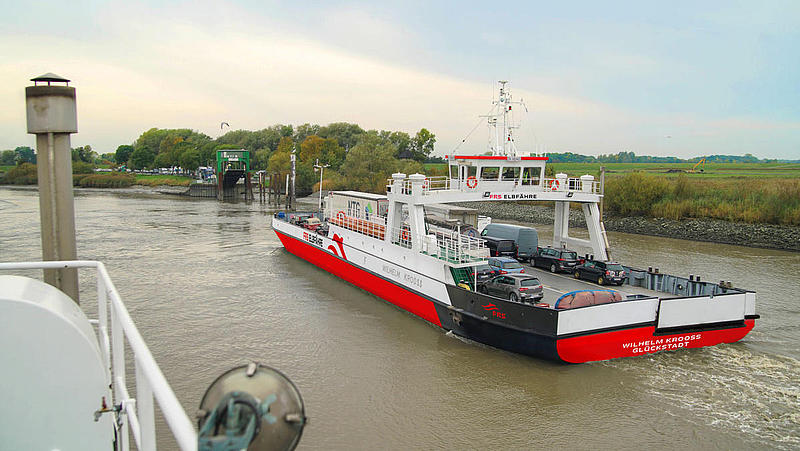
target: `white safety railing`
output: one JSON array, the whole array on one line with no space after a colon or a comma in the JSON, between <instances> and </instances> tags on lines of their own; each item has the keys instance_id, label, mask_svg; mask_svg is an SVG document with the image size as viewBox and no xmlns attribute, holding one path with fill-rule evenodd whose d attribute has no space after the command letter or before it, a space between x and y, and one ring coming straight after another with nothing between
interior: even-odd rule
<instances>
[{"instance_id":1,"label":"white safety railing","mask_svg":"<svg viewBox=\"0 0 800 451\"><path fill-rule=\"evenodd\" d=\"M422 195L432 192L448 190L477 191L479 187L489 183L492 189L500 189L504 187L515 190L524 189L529 189L558 192L579 192L597 194L601 194L601 185L599 181L589 180L582 180L578 178L567 178L563 179L551 178L540 178L536 177L530 180L526 180L520 185L518 180L482 179L471 177L463 182L444 176L426 177L422 185ZM404 180L401 184L401 194L412 194L412 180ZM394 179L387 179L387 192L392 192Z\"/></svg>"},{"instance_id":2,"label":"white safety railing","mask_svg":"<svg viewBox=\"0 0 800 451\"><path fill-rule=\"evenodd\" d=\"M426 177L422 183L422 193L425 194L431 191L435 191L450 190L452 186L452 182L457 182L457 180L452 180L446 176L435 176L431 177ZM411 194L412 190L412 181L406 178L401 185L402 194ZM391 192L393 188L394 179L387 179L387 184L386 186L387 192Z\"/></svg>"},{"instance_id":3,"label":"white safety railing","mask_svg":"<svg viewBox=\"0 0 800 451\"><path fill-rule=\"evenodd\" d=\"M546 191L561 192L581 192L593 194L600 194L601 192L600 182L598 181L581 180L580 178L568 178L564 179L548 178L543 178L541 186L542 190Z\"/></svg>"},{"instance_id":4,"label":"white safety railing","mask_svg":"<svg viewBox=\"0 0 800 451\"><path fill-rule=\"evenodd\" d=\"M101 351L105 366L110 372L113 394L113 405L121 407L118 437L121 451L130 449L128 436L132 433L138 450L156 450L155 408L154 399L158 404L168 425L180 448L185 451L197 449L197 434L190 420L168 383L129 314L103 264L97 261L52 261L46 262L0 263L0 270L24 270L78 268L96 268L96 277L98 312L97 324ZM126 384L125 357L125 343L126 339L134 355L136 398L132 398ZM109 340L109 315L111 323Z\"/></svg>"},{"instance_id":5,"label":"white safety railing","mask_svg":"<svg viewBox=\"0 0 800 451\"><path fill-rule=\"evenodd\" d=\"M489 257L489 251L483 239L466 236L455 231L451 232L431 231L426 235L411 234L407 227L392 228L391 242L410 249L417 243L419 251L425 254L453 264L470 263L485 260Z\"/></svg>"}]
</instances>

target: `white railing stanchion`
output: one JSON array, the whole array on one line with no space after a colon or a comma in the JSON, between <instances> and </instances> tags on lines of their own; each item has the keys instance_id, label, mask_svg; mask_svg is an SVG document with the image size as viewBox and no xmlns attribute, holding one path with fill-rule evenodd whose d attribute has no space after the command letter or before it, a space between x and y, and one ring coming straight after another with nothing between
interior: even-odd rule
<instances>
[{"instance_id":1,"label":"white railing stanchion","mask_svg":"<svg viewBox=\"0 0 800 451\"><path fill-rule=\"evenodd\" d=\"M143 366L137 357L135 361L136 385L136 408L141 434L141 441L139 444L140 449L144 451L156 451L155 416L153 393L149 380L143 372Z\"/></svg>"},{"instance_id":2,"label":"white railing stanchion","mask_svg":"<svg viewBox=\"0 0 800 451\"><path fill-rule=\"evenodd\" d=\"M112 372L115 402L119 402L128 398L125 388L125 368L124 345L123 331L116 311L118 307L112 303L110 307L111 312ZM121 415L121 440L123 449L129 449L129 432L126 426L127 421L131 415Z\"/></svg>"},{"instance_id":3,"label":"white railing stanchion","mask_svg":"<svg viewBox=\"0 0 800 451\"><path fill-rule=\"evenodd\" d=\"M96 272L98 313L98 320L99 338L105 366L106 370L109 371L109 379L111 374L110 347L108 332L108 301L105 283L100 274Z\"/></svg>"}]
</instances>

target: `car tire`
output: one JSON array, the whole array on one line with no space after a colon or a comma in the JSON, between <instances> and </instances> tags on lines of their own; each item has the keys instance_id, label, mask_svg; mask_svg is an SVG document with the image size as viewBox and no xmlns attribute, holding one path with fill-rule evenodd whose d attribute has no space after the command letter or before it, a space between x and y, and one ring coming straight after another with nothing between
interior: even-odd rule
<instances>
[{"instance_id":1,"label":"car tire","mask_svg":"<svg viewBox=\"0 0 800 451\"><path fill-rule=\"evenodd\" d=\"M488 291L485 286L481 285L482 286L479 286L477 291L482 294L488 294Z\"/></svg>"},{"instance_id":2,"label":"car tire","mask_svg":"<svg viewBox=\"0 0 800 451\"><path fill-rule=\"evenodd\" d=\"M509 300L512 302L519 302L519 299L516 293L512 292L509 295Z\"/></svg>"},{"instance_id":3,"label":"car tire","mask_svg":"<svg viewBox=\"0 0 800 451\"><path fill-rule=\"evenodd\" d=\"M575 279L579 279L581 278L580 276L580 272L576 270L573 275Z\"/></svg>"},{"instance_id":4,"label":"car tire","mask_svg":"<svg viewBox=\"0 0 800 451\"><path fill-rule=\"evenodd\" d=\"M552 273L556 273L557 271L557 266L555 264L551 264L550 267L551 274Z\"/></svg>"},{"instance_id":5,"label":"car tire","mask_svg":"<svg viewBox=\"0 0 800 451\"><path fill-rule=\"evenodd\" d=\"M601 276L600 276L597 281L598 285L604 285L604 278Z\"/></svg>"}]
</instances>

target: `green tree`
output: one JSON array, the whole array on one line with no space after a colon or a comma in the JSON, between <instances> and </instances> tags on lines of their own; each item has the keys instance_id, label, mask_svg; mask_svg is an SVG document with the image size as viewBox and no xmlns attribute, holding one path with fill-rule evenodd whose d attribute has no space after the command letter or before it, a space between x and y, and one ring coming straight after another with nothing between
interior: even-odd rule
<instances>
[{"instance_id":1,"label":"green tree","mask_svg":"<svg viewBox=\"0 0 800 451\"><path fill-rule=\"evenodd\" d=\"M72 155L72 161L76 162L80 161L82 162L93 163L98 155L92 150L91 146L87 145L71 149Z\"/></svg>"},{"instance_id":2,"label":"green tree","mask_svg":"<svg viewBox=\"0 0 800 451\"><path fill-rule=\"evenodd\" d=\"M160 153L156 155L152 163L153 167L158 168L163 168L168 167L175 166L177 162L173 160L171 153L163 152L165 153Z\"/></svg>"},{"instance_id":3,"label":"green tree","mask_svg":"<svg viewBox=\"0 0 800 451\"><path fill-rule=\"evenodd\" d=\"M324 163L329 164L332 170L336 171L340 168L344 161L346 156L346 150L338 144L336 140L331 138L328 138L323 141L321 148L321 154L320 160Z\"/></svg>"},{"instance_id":4,"label":"green tree","mask_svg":"<svg viewBox=\"0 0 800 451\"><path fill-rule=\"evenodd\" d=\"M169 134L170 130L154 128L151 129L141 134L134 143L134 151L147 151L147 153L141 153L138 155L145 155L149 153L155 158L155 156L160 150L162 140Z\"/></svg>"},{"instance_id":5,"label":"green tree","mask_svg":"<svg viewBox=\"0 0 800 451\"><path fill-rule=\"evenodd\" d=\"M0 155L0 165L7 166L15 165L16 161L15 162L16 156L14 150L4 150Z\"/></svg>"},{"instance_id":6,"label":"green tree","mask_svg":"<svg viewBox=\"0 0 800 451\"><path fill-rule=\"evenodd\" d=\"M393 156L396 152L396 146L389 142L385 142L376 132L362 134L357 144L349 151L345 160L341 167L340 172L350 188L368 192L381 193L385 191L386 181L397 166L397 160Z\"/></svg>"},{"instance_id":7,"label":"green tree","mask_svg":"<svg viewBox=\"0 0 800 451\"><path fill-rule=\"evenodd\" d=\"M36 155L33 149L29 147L25 146L21 146L14 149L15 156L15 160L18 165L25 162L29 163L36 164Z\"/></svg>"},{"instance_id":8,"label":"green tree","mask_svg":"<svg viewBox=\"0 0 800 451\"><path fill-rule=\"evenodd\" d=\"M296 128L293 137L294 142L302 143L308 136L318 135L321 126L314 124L314 125L307 123L297 126Z\"/></svg>"},{"instance_id":9,"label":"green tree","mask_svg":"<svg viewBox=\"0 0 800 451\"><path fill-rule=\"evenodd\" d=\"M301 143L300 146L299 158L302 162L309 163L314 163L316 159L322 158L322 152L323 146L326 140L315 135L307 136Z\"/></svg>"},{"instance_id":10,"label":"green tree","mask_svg":"<svg viewBox=\"0 0 800 451\"><path fill-rule=\"evenodd\" d=\"M419 162L424 162L433 151L436 140L435 135L423 127L415 136L411 142L409 148L411 154L411 158Z\"/></svg>"},{"instance_id":11,"label":"green tree","mask_svg":"<svg viewBox=\"0 0 800 451\"><path fill-rule=\"evenodd\" d=\"M359 138L365 132L361 127L356 124L352 124L344 122L335 122L320 128L317 135L324 138L335 139L339 145L346 149L352 148L356 145Z\"/></svg>"},{"instance_id":12,"label":"green tree","mask_svg":"<svg viewBox=\"0 0 800 451\"><path fill-rule=\"evenodd\" d=\"M181 167L186 170L193 171L197 170L200 165L200 150L192 146L193 147L188 147L181 153L179 162Z\"/></svg>"},{"instance_id":13,"label":"green tree","mask_svg":"<svg viewBox=\"0 0 800 451\"><path fill-rule=\"evenodd\" d=\"M119 145L115 153L114 161L118 164L126 164L134 150L134 146L130 145Z\"/></svg>"},{"instance_id":14,"label":"green tree","mask_svg":"<svg viewBox=\"0 0 800 451\"><path fill-rule=\"evenodd\" d=\"M251 161L252 167L255 170L266 170L268 166L269 160L271 153L268 149L260 149L256 151L254 156Z\"/></svg>"},{"instance_id":15,"label":"green tree","mask_svg":"<svg viewBox=\"0 0 800 451\"><path fill-rule=\"evenodd\" d=\"M134 150L130 157L129 162L132 169L138 169L136 170L152 167L155 157L155 152L148 147L144 146Z\"/></svg>"}]
</instances>

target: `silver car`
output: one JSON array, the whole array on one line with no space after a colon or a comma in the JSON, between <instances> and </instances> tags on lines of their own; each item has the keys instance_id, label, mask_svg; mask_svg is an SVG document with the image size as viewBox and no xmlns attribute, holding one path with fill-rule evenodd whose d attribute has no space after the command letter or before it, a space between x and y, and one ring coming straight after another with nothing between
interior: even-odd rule
<instances>
[{"instance_id":1,"label":"silver car","mask_svg":"<svg viewBox=\"0 0 800 451\"><path fill-rule=\"evenodd\" d=\"M539 302L543 297L543 287L539 279L533 276L524 274L505 274L493 278L478 288L483 293L503 298L515 302Z\"/></svg>"}]
</instances>

